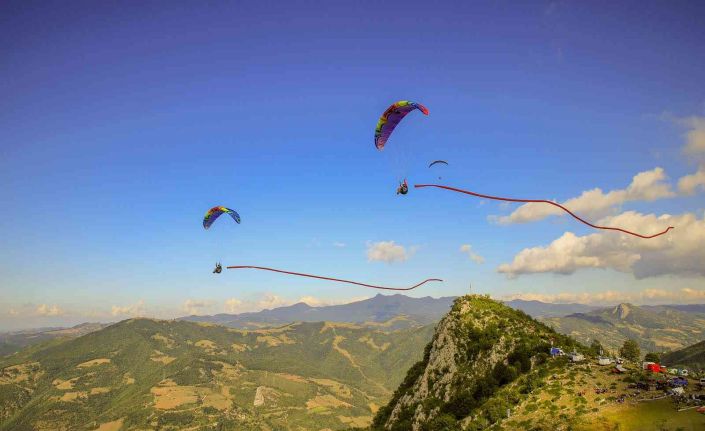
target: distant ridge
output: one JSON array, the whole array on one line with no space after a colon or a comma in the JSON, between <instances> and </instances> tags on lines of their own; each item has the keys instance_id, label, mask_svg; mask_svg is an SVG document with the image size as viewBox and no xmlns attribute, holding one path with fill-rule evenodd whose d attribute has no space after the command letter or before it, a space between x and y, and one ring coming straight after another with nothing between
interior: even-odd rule
<instances>
[{"instance_id":1,"label":"distant ridge","mask_svg":"<svg viewBox=\"0 0 705 431\"><path fill-rule=\"evenodd\" d=\"M75 338L101 329L109 325L108 324L98 323L84 323L71 327L48 327L0 333L0 356L2 356L14 353L26 347L49 340L59 338Z\"/></svg>"},{"instance_id":2,"label":"distant ridge","mask_svg":"<svg viewBox=\"0 0 705 431\"><path fill-rule=\"evenodd\" d=\"M424 325L438 321L450 309L455 297L431 298L433 297L414 298L399 294L391 295L379 294L372 298L340 305L313 307L303 303L299 303L288 306L254 312L235 314L219 314L208 316L188 316L177 319L198 322L212 323L237 328L252 328L285 324L293 322L317 322L322 321L360 323L385 323L385 328L392 330L404 327Z\"/></svg>"},{"instance_id":3,"label":"distant ridge","mask_svg":"<svg viewBox=\"0 0 705 431\"><path fill-rule=\"evenodd\" d=\"M586 312L574 313L566 316L550 317L541 317L542 321L548 324L561 333L568 334L586 343L593 339L599 340L604 347L616 351L627 338L636 339L643 351L663 351L680 349L703 340L705 336L705 314L692 311L682 311L679 306L637 306L626 302L615 306L601 308ZM684 306L694 310L700 308Z\"/></svg>"},{"instance_id":4,"label":"distant ridge","mask_svg":"<svg viewBox=\"0 0 705 431\"><path fill-rule=\"evenodd\" d=\"M182 317L176 320L210 323L244 329L281 325L293 322L316 322L320 321L362 323L387 323L385 327L390 330L436 322L447 312L456 297L448 297L434 298L430 297L416 298L406 296L402 294L388 295L379 294L375 297L346 304L314 307L302 302L288 306L254 312L231 314L225 313L201 316L194 315ZM599 306L576 303L548 303L540 301L515 299L503 303L508 306L524 312L533 317L542 319L572 317L596 323L605 323L599 311L607 311L611 316L613 312L626 318L632 308L638 313L643 310L662 313L668 310L684 313L705 313L705 304L678 305L635 306L628 304L620 304L612 306Z\"/></svg>"},{"instance_id":5,"label":"distant ridge","mask_svg":"<svg viewBox=\"0 0 705 431\"><path fill-rule=\"evenodd\" d=\"M662 356L662 362L671 366L683 366L693 368L699 370L705 370L705 340L677 351L667 353Z\"/></svg>"},{"instance_id":6,"label":"distant ridge","mask_svg":"<svg viewBox=\"0 0 705 431\"><path fill-rule=\"evenodd\" d=\"M540 317L561 317L577 313L585 313L596 310L602 307L576 303L547 303L535 300L527 300L515 299L517 300L505 301L504 304L512 308L522 311L535 318Z\"/></svg>"}]
</instances>

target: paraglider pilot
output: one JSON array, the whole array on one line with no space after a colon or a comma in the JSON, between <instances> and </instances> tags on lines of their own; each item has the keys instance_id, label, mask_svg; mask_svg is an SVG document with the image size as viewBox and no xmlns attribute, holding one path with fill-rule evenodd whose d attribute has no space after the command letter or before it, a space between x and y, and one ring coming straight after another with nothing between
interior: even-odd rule
<instances>
[{"instance_id":1,"label":"paraglider pilot","mask_svg":"<svg viewBox=\"0 0 705 431\"><path fill-rule=\"evenodd\" d=\"M403 179L405 180L401 183L400 184L396 191L397 195L399 194L406 195L408 192L408 185L406 179Z\"/></svg>"},{"instance_id":2,"label":"paraglider pilot","mask_svg":"<svg viewBox=\"0 0 705 431\"><path fill-rule=\"evenodd\" d=\"M220 263L216 263L215 270L214 268L213 273L221 273L222 269L222 267Z\"/></svg>"}]
</instances>

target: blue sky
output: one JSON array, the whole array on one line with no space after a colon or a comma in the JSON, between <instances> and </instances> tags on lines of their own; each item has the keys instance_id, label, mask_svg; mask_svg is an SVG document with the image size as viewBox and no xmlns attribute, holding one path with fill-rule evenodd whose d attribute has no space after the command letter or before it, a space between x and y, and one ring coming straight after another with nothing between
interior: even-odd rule
<instances>
[{"instance_id":1,"label":"blue sky","mask_svg":"<svg viewBox=\"0 0 705 431\"><path fill-rule=\"evenodd\" d=\"M689 300L705 302L705 275L692 264L694 247L660 243L654 252L640 243L600 245L549 271L519 263L500 274L526 248L541 247L550 261L550 244L568 232L582 239L594 232L568 218L555 216L524 223L498 223L494 217L508 216L517 208L437 190L413 190L403 198L393 194L398 180L405 175L412 184L436 180L483 193L564 201L599 186L604 192L627 189L636 173L663 170L652 186L667 184L671 191L652 199L648 193L610 206L594 217L617 217L625 211L686 218L688 241L701 235L705 202L699 176L692 176L692 188L678 190L678 179L704 171L699 132L704 129L705 6L696 2L622 2L618 5L568 2L414 2L191 2L6 2L0 6L0 193L4 216L0 221L0 328L121 318L135 313L169 318L191 312L237 311L307 299L311 302L338 302L378 293L360 288L256 272L211 273L213 263L262 265L396 286L408 285L431 276L447 280L412 292L414 296L459 295L472 289L499 297L521 294L568 300L605 301L624 299L673 302L684 288L694 293ZM414 112L398 127L382 154L373 149L373 133L378 117L391 102L404 99L421 102L431 110L428 118ZM209 232L200 227L204 212L213 205L226 205L241 212L241 226L221 219ZM368 259L369 248L402 245L383 262ZM653 276L639 268L639 262L671 260ZM485 261L478 264L459 250L466 243ZM450 165L428 170L429 161L447 159ZM615 241L602 235L594 241Z\"/></svg>"}]
</instances>

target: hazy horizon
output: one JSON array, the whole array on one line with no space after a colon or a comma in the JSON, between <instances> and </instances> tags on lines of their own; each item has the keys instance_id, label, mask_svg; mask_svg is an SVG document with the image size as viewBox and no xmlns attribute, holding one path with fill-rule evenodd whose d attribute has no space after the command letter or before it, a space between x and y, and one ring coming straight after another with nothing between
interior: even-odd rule
<instances>
[{"instance_id":1,"label":"hazy horizon","mask_svg":"<svg viewBox=\"0 0 705 431\"><path fill-rule=\"evenodd\" d=\"M303 303L311 307L323 307L337 305L345 305L375 298L369 297L367 298L360 298L346 302L330 303L321 303L313 302L306 298L289 303L284 303L275 307L267 308L254 308L250 310L235 312L222 311L210 313L199 313L168 316L159 316L137 313L128 318L141 318L163 320L171 320L189 317L199 317L212 316L220 314L237 315L247 313L255 313L263 311L270 311L275 309L297 305ZM81 320L75 316L67 320L63 320L64 324L58 323L56 325L40 326L36 326L28 325L9 328L0 327L0 333L29 330L34 330L50 328L66 328L88 323L101 323L106 324L115 323L127 319L127 317L113 318L104 318L93 320ZM549 302L541 301L537 299L525 299L510 296L503 298L493 298L507 303L516 301L533 302L537 302L550 305L578 305L589 306L599 308L607 308L614 307L627 303L637 306L650 305L687 305L674 302L666 303L648 304L632 303L627 301L611 303L607 302L593 303L567 302L563 301ZM376 294L375 296L405 296L411 298L415 298L402 294ZM426 296L425 298L430 298L435 300L445 298L441 297ZM60 319L55 322L62 322ZM696 305L705 305L704 303Z\"/></svg>"}]
</instances>

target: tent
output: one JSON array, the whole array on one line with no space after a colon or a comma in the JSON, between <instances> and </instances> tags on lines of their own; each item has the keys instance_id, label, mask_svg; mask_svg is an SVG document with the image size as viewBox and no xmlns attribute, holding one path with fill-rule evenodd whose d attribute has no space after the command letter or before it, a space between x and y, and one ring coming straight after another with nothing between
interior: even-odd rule
<instances>
[{"instance_id":1,"label":"tent","mask_svg":"<svg viewBox=\"0 0 705 431\"><path fill-rule=\"evenodd\" d=\"M683 395L685 391L684 391L683 387L675 387L668 392L673 395L679 395L677 396Z\"/></svg>"},{"instance_id":2,"label":"tent","mask_svg":"<svg viewBox=\"0 0 705 431\"><path fill-rule=\"evenodd\" d=\"M646 369L650 371L655 373L659 373L661 372L661 368L659 364L652 363L647 365Z\"/></svg>"},{"instance_id":3,"label":"tent","mask_svg":"<svg viewBox=\"0 0 705 431\"><path fill-rule=\"evenodd\" d=\"M564 355L564 352L559 348L555 347L551 347L550 351L550 355L553 357L560 356Z\"/></svg>"},{"instance_id":4,"label":"tent","mask_svg":"<svg viewBox=\"0 0 705 431\"><path fill-rule=\"evenodd\" d=\"M573 362L580 362L584 360L585 359L584 355L574 352L570 354L570 360Z\"/></svg>"},{"instance_id":5,"label":"tent","mask_svg":"<svg viewBox=\"0 0 705 431\"><path fill-rule=\"evenodd\" d=\"M598 364L602 366L609 365L613 362L610 358L606 357L599 357L598 360Z\"/></svg>"}]
</instances>

